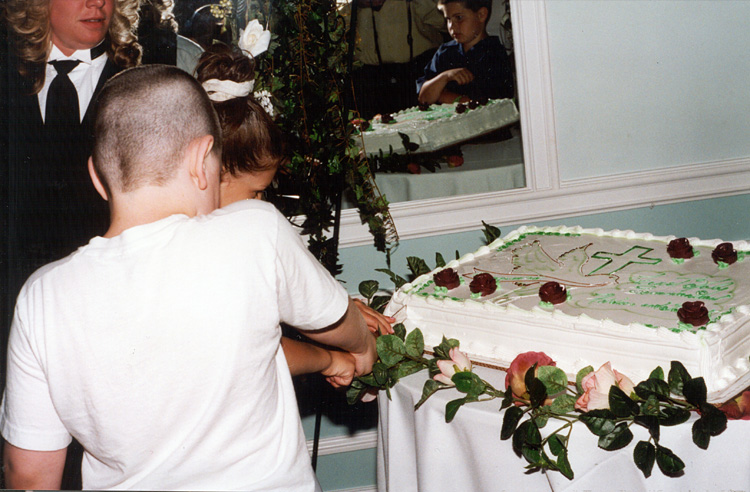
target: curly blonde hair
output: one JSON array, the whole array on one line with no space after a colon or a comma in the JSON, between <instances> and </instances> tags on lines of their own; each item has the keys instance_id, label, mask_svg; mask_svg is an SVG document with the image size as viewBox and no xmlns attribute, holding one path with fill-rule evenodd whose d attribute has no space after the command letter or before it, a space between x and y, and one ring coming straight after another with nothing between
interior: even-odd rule
<instances>
[{"instance_id":1,"label":"curly blonde hair","mask_svg":"<svg viewBox=\"0 0 750 492\"><path fill-rule=\"evenodd\" d=\"M51 49L51 31L49 13L49 0L6 0L1 10L12 38L15 51L19 59L19 73L31 81L33 92L37 94L44 84L45 64ZM139 0L113 0L115 5L108 32L110 43L107 51L115 64L123 68L133 67L140 63L141 48L137 41L136 31L138 23Z\"/></svg>"}]
</instances>

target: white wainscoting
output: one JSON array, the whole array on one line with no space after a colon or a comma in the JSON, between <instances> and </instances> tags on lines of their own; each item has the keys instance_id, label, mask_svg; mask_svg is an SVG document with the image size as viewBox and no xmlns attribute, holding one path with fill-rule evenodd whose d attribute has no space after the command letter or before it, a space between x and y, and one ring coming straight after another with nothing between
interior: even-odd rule
<instances>
[{"instance_id":1,"label":"white wainscoting","mask_svg":"<svg viewBox=\"0 0 750 492\"><path fill-rule=\"evenodd\" d=\"M320 439L318 449L318 456L322 456L341 453L357 451L375 448L377 444L377 430L356 433L351 436L341 436L324 438ZM308 440L307 444L308 451L312 456L313 440Z\"/></svg>"}]
</instances>

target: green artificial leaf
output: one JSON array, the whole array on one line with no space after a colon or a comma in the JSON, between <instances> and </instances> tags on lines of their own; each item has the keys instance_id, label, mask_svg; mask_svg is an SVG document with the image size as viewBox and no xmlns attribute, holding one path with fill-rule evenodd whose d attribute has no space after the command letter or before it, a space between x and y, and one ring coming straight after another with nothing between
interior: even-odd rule
<instances>
[{"instance_id":1,"label":"green artificial leaf","mask_svg":"<svg viewBox=\"0 0 750 492\"><path fill-rule=\"evenodd\" d=\"M390 279L394 284L395 288L398 289L408 282L407 280L388 269L375 269L375 271L388 275Z\"/></svg>"},{"instance_id":2,"label":"green artificial leaf","mask_svg":"<svg viewBox=\"0 0 750 492\"><path fill-rule=\"evenodd\" d=\"M395 365L403 359L406 352L406 349L403 341L397 335L383 335L378 337L376 343L378 354L382 363L388 367Z\"/></svg>"},{"instance_id":3,"label":"green artificial leaf","mask_svg":"<svg viewBox=\"0 0 750 492\"><path fill-rule=\"evenodd\" d=\"M652 415L638 415L634 417L634 422L648 429L650 434L654 441L658 442L660 435L660 428L659 421L657 417Z\"/></svg>"},{"instance_id":4,"label":"green artificial leaf","mask_svg":"<svg viewBox=\"0 0 750 492\"><path fill-rule=\"evenodd\" d=\"M470 396L477 396L483 393L486 388L486 384L479 376L472 372L461 371L454 374L451 379L456 386L457 390Z\"/></svg>"},{"instance_id":5,"label":"green artificial leaf","mask_svg":"<svg viewBox=\"0 0 750 492\"><path fill-rule=\"evenodd\" d=\"M608 434L600 436L598 443L599 447L606 450L615 450L620 449L628 445L633 440L633 435L625 421L616 425L613 431Z\"/></svg>"},{"instance_id":6,"label":"green artificial leaf","mask_svg":"<svg viewBox=\"0 0 750 492\"><path fill-rule=\"evenodd\" d=\"M693 405L698 406L706 402L707 394L707 390L704 379L701 377L696 378L685 381L682 388L683 394L686 400Z\"/></svg>"},{"instance_id":7,"label":"green artificial leaf","mask_svg":"<svg viewBox=\"0 0 750 492\"><path fill-rule=\"evenodd\" d=\"M590 365L583 368L579 371L576 376L576 385L577 391L579 395L584 393L581 383L584 377L595 370Z\"/></svg>"},{"instance_id":8,"label":"green artificial leaf","mask_svg":"<svg viewBox=\"0 0 750 492\"><path fill-rule=\"evenodd\" d=\"M512 390L509 386L504 395L501 406L501 410L505 409L513 405L514 399L513 395Z\"/></svg>"},{"instance_id":9,"label":"green artificial leaf","mask_svg":"<svg viewBox=\"0 0 750 492\"><path fill-rule=\"evenodd\" d=\"M727 427L727 415L712 405L707 403L703 403L700 406L701 421L703 419L705 427L711 436L716 436L721 434Z\"/></svg>"},{"instance_id":10,"label":"green artificial leaf","mask_svg":"<svg viewBox=\"0 0 750 492\"><path fill-rule=\"evenodd\" d=\"M705 422L702 418L695 421L692 427L692 439L695 445L704 450L708 448L710 440L710 433L706 427Z\"/></svg>"},{"instance_id":11,"label":"green artificial leaf","mask_svg":"<svg viewBox=\"0 0 750 492\"><path fill-rule=\"evenodd\" d=\"M501 439L506 440L512 436L516 430L517 425L524 413L520 407L512 406L506 410L503 417L503 421L501 431Z\"/></svg>"},{"instance_id":12,"label":"green artificial leaf","mask_svg":"<svg viewBox=\"0 0 750 492\"><path fill-rule=\"evenodd\" d=\"M540 412L533 415L532 419L539 429L541 429L545 427L549 419L549 415L546 413L542 413Z\"/></svg>"},{"instance_id":13,"label":"green artificial leaf","mask_svg":"<svg viewBox=\"0 0 750 492\"><path fill-rule=\"evenodd\" d=\"M462 398L450 401L446 404L445 419L446 423L450 423L454 418L459 408L467 402L467 397Z\"/></svg>"},{"instance_id":14,"label":"green artificial leaf","mask_svg":"<svg viewBox=\"0 0 750 492\"><path fill-rule=\"evenodd\" d=\"M644 415L649 415L658 417L660 414L660 406L658 398L651 393L641 404L641 413Z\"/></svg>"},{"instance_id":15,"label":"green artificial leaf","mask_svg":"<svg viewBox=\"0 0 750 492\"><path fill-rule=\"evenodd\" d=\"M567 449L563 449L559 455L556 464L558 469L564 476L570 480L574 479L574 473L568 459L568 454Z\"/></svg>"},{"instance_id":16,"label":"green artificial leaf","mask_svg":"<svg viewBox=\"0 0 750 492\"><path fill-rule=\"evenodd\" d=\"M544 385L548 395L554 395L566 390L568 383L567 376L564 371L554 366L540 366L537 377Z\"/></svg>"},{"instance_id":17,"label":"green artificial leaf","mask_svg":"<svg viewBox=\"0 0 750 492\"><path fill-rule=\"evenodd\" d=\"M566 414L575 410L575 406L576 398L571 395L567 394L561 394L554 399L550 407L551 412L558 415L562 415Z\"/></svg>"},{"instance_id":18,"label":"green artificial leaf","mask_svg":"<svg viewBox=\"0 0 750 492\"><path fill-rule=\"evenodd\" d=\"M368 387L361 382L355 379L349 387L346 392L347 404L351 405L355 404L359 402L363 394L367 391Z\"/></svg>"},{"instance_id":19,"label":"green artificial leaf","mask_svg":"<svg viewBox=\"0 0 750 492\"><path fill-rule=\"evenodd\" d=\"M548 439L549 448L551 453L555 456L559 456L563 452L566 450L565 446L564 439L557 434L552 434Z\"/></svg>"},{"instance_id":20,"label":"green artificial leaf","mask_svg":"<svg viewBox=\"0 0 750 492\"><path fill-rule=\"evenodd\" d=\"M382 313L383 308L387 305L391 298L391 296L387 295L375 295L370 301L369 306L373 309L377 311Z\"/></svg>"},{"instance_id":21,"label":"green artificial leaf","mask_svg":"<svg viewBox=\"0 0 750 492\"><path fill-rule=\"evenodd\" d=\"M668 448L657 445L656 450L656 462L662 472L666 475L675 475L684 469L684 462Z\"/></svg>"},{"instance_id":22,"label":"green artificial leaf","mask_svg":"<svg viewBox=\"0 0 750 492\"><path fill-rule=\"evenodd\" d=\"M661 409L661 413L658 417L661 425L668 426L673 426L681 424L687 421L690 417L690 412L684 408L666 407Z\"/></svg>"},{"instance_id":23,"label":"green artificial leaf","mask_svg":"<svg viewBox=\"0 0 750 492\"><path fill-rule=\"evenodd\" d=\"M459 341L455 339L448 339L444 337L438 346L434 347L434 353L437 358L441 359L450 360L450 349L459 347Z\"/></svg>"},{"instance_id":24,"label":"green artificial leaf","mask_svg":"<svg viewBox=\"0 0 750 492\"><path fill-rule=\"evenodd\" d=\"M653 379L664 380L665 377L663 369L659 366L653 370L650 374L648 379Z\"/></svg>"},{"instance_id":25,"label":"green artificial leaf","mask_svg":"<svg viewBox=\"0 0 750 492\"><path fill-rule=\"evenodd\" d=\"M498 228L482 221L484 237L485 237L486 244L490 244L498 238L499 238L501 234L501 230Z\"/></svg>"},{"instance_id":26,"label":"green artificial leaf","mask_svg":"<svg viewBox=\"0 0 750 492\"><path fill-rule=\"evenodd\" d=\"M387 384L388 380L388 372L389 366L381 362L376 362L372 367L372 374L375 379L378 386L382 387Z\"/></svg>"},{"instance_id":27,"label":"green artificial leaf","mask_svg":"<svg viewBox=\"0 0 750 492\"><path fill-rule=\"evenodd\" d=\"M403 361L390 369L389 374L392 381L397 381L412 374L416 373L424 369L426 365L418 361L408 360L403 360Z\"/></svg>"},{"instance_id":28,"label":"green artificial leaf","mask_svg":"<svg viewBox=\"0 0 750 492\"><path fill-rule=\"evenodd\" d=\"M535 446L531 446L524 444L521 449L523 457L531 464L536 465L540 465L542 460L542 451L540 447Z\"/></svg>"},{"instance_id":29,"label":"green artificial leaf","mask_svg":"<svg viewBox=\"0 0 750 492\"><path fill-rule=\"evenodd\" d=\"M669 387L674 394L683 395L683 387L686 382L692 379L683 364L678 361L672 361L668 377Z\"/></svg>"},{"instance_id":30,"label":"green artificial leaf","mask_svg":"<svg viewBox=\"0 0 750 492\"><path fill-rule=\"evenodd\" d=\"M652 395L662 401L668 401L670 394L670 386L665 381L658 379L648 379L648 380L640 382L634 389L637 396L643 399L647 399Z\"/></svg>"},{"instance_id":31,"label":"green artificial leaf","mask_svg":"<svg viewBox=\"0 0 750 492\"><path fill-rule=\"evenodd\" d=\"M441 268L445 266L447 264L446 263L442 255L438 252L436 252L436 268Z\"/></svg>"},{"instance_id":32,"label":"green artificial leaf","mask_svg":"<svg viewBox=\"0 0 750 492\"><path fill-rule=\"evenodd\" d=\"M431 396L440 389L446 388L448 387L432 379L427 379L423 387L422 395L420 399L415 406L415 411Z\"/></svg>"},{"instance_id":33,"label":"green artificial leaf","mask_svg":"<svg viewBox=\"0 0 750 492\"><path fill-rule=\"evenodd\" d=\"M517 430L513 435L513 448L516 454L520 456L524 445L535 447L540 447L542 438L539 430L532 420L526 420L518 426Z\"/></svg>"},{"instance_id":34,"label":"green artificial leaf","mask_svg":"<svg viewBox=\"0 0 750 492\"><path fill-rule=\"evenodd\" d=\"M656 451L654 446L650 442L644 441L639 441L635 446L633 459L636 465L642 472L646 478L650 477L656 457Z\"/></svg>"},{"instance_id":35,"label":"green artificial leaf","mask_svg":"<svg viewBox=\"0 0 750 492\"><path fill-rule=\"evenodd\" d=\"M610 387L608 398L610 410L618 417L623 418L639 414L639 405L635 402L618 387L614 385Z\"/></svg>"},{"instance_id":36,"label":"green artificial leaf","mask_svg":"<svg viewBox=\"0 0 750 492\"><path fill-rule=\"evenodd\" d=\"M418 329L414 329L406 336L405 343L406 353L412 357L421 358L424 352L424 338L421 331Z\"/></svg>"},{"instance_id":37,"label":"green artificial leaf","mask_svg":"<svg viewBox=\"0 0 750 492\"><path fill-rule=\"evenodd\" d=\"M369 301L377 292L379 288L379 283L374 280L361 281L358 287L359 293Z\"/></svg>"},{"instance_id":38,"label":"green artificial leaf","mask_svg":"<svg viewBox=\"0 0 750 492\"><path fill-rule=\"evenodd\" d=\"M398 324L393 325L394 335L398 337L399 339L404 340L405 340L406 336L406 330L405 326L401 323L396 323Z\"/></svg>"},{"instance_id":39,"label":"green artificial leaf","mask_svg":"<svg viewBox=\"0 0 750 492\"><path fill-rule=\"evenodd\" d=\"M407 263L410 270L415 277L431 272L429 268L423 259L412 256L408 256L407 259Z\"/></svg>"},{"instance_id":40,"label":"green artificial leaf","mask_svg":"<svg viewBox=\"0 0 750 492\"><path fill-rule=\"evenodd\" d=\"M583 413L578 419L585 424L592 433L598 436L603 436L613 432L615 428L614 415L608 410L594 410Z\"/></svg>"},{"instance_id":41,"label":"green artificial leaf","mask_svg":"<svg viewBox=\"0 0 750 492\"><path fill-rule=\"evenodd\" d=\"M526 384L529 394L530 404L532 408L537 408L541 407L544 403L547 397L547 393L545 385L538 379L532 376ZM529 372L533 372L530 369Z\"/></svg>"}]
</instances>

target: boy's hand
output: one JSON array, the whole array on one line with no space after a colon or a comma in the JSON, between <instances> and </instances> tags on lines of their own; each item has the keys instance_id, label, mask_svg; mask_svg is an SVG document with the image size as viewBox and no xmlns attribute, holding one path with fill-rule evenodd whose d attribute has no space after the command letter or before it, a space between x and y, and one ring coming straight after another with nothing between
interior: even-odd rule
<instances>
[{"instance_id":1,"label":"boy's hand","mask_svg":"<svg viewBox=\"0 0 750 492\"><path fill-rule=\"evenodd\" d=\"M464 68L458 68L445 71L440 75L445 76L448 82L453 81L460 85L464 85L469 83L474 80L474 76L468 69Z\"/></svg>"},{"instance_id":2,"label":"boy's hand","mask_svg":"<svg viewBox=\"0 0 750 492\"><path fill-rule=\"evenodd\" d=\"M350 354L346 352L336 351L329 351L331 361L328 367L324 369L321 373L331 385L335 388L345 387L350 385L355 375L355 358Z\"/></svg>"},{"instance_id":3,"label":"boy's hand","mask_svg":"<svg viewBox=\"0 0 750 492\"><path fill-rule=\"evenodd\" d=\"M354 303L364 318L368 328L376 336L384 334L392 334L394 333L392 325L395 321L395 318L386 316L373 309L365 304L361 300L354 299Z\"/></svg>"}]
</instances>

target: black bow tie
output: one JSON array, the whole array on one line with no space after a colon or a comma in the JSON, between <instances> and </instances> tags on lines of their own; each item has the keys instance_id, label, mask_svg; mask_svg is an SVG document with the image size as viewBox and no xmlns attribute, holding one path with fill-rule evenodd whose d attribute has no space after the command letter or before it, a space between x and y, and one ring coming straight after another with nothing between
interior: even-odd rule
<instances>
[{"instance_id":1,"label":"black bow tie","mask_svg":"<svg viewBox=\"0 0 750 492\"><path fill-rule=\"evenodd\" d=\"M92 61L100 56L105 53L109 44L106 38L102 42L90 50L90 55Z\"/></svg>"}]
</instances>

